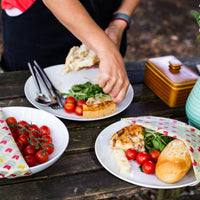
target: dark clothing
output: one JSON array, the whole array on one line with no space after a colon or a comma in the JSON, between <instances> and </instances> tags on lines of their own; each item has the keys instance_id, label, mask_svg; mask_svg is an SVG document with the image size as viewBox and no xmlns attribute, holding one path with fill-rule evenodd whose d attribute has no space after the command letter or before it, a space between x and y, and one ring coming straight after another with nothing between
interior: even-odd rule
<instances>
[{"instance_id":1,"label":"dark clothing","mask_svg":"<svg viewBox=\"0 0 200 200\"><path fill-rule=\"evenodd\" d=\"M43 67L64 63L67 55L71 47L78 46L82 43L68 31L56 18L51 12L44 4L41 0L36 0L31 7L22 14L18 16L12 17L8 16L5 11L2 11L2 20L3 42L3 50L4 50L1 61L1 66L5 71L22 70L28 70L27 63L36 60ZM81 2L99 26L104 30L108 25L112 17L113 12L117 9L121 2L120 0L81 0ZM121 49L122 56L124 56L126 49L126 33L124 33Z\"/></svg>"}]
</instances>

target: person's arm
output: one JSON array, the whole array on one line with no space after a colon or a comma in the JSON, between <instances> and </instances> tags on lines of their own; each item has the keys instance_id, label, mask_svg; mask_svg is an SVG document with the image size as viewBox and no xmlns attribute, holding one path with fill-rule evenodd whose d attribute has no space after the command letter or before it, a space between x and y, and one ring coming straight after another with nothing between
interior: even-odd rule
<instances>
[{"instance_id":1,"label":"person's arm","mask_svg":"<svg viewBox=\"0 0 200 200\"><path fill-rule=\"evenodd\" d=\"M120 45L122 37L124 31L127 27L127 23L123 20L117 19L116 20L112 20L111 22L105 31L107 35L111 38L118 48L120 48ZM140 1L141 0L122 0L122 2L120 6L116 12L112 14L122 13L126 14L131 18L132 15Z\"/></svg>"},{"instance_id":2,"label":"person's arm","mask_svg":"<svg viewBox=\"0 0 200 200\"><path fill-rule=\"evenodd\" d=\"M99 79L98 83L100 87L102 87L105 93L109 93L116 103L120 102L124 99L129 83L123 59L119 51L116 46L113 42L99 26L98 26L78 0L43 0L45 4L64 26L69 30L81 41L94 51L98 56L100 60L99 69Z\"/></svg>"}]
</instances>

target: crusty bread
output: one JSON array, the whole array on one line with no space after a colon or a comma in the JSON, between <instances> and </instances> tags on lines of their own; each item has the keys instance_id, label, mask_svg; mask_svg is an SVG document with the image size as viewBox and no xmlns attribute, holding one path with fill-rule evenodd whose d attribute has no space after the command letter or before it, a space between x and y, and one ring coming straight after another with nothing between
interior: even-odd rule
<instances>
[{"instance_id":1,"label":"crusty bread","mask_svg":"<svg viewBox=\"0 0 200 200\"><path fill-rule=\"evenodd\" d=\"M106 116L111 114L117 111L117 106L112 100L108 100L97 98L92 98L92 97L87 100L86 104L83 105L83 118L97 118Z\"/></svg>"},{"instance_id":2,"label":"crusty bread","mask_svg":"<svg viewBox=\"0 0 200 200\"><path fill-rule=\"evenodd\" d=\"M143 127L139 125L136 125L132 124L121 129L113 135L110 141L110 148L114 149L118 149L126 151L127 149L132 148L139 152L145 151L144 139L144 135L142 133Z\"/></svg>"},{"instance_id":3,"label":"crusty bread","mask_svg":"<svg viewBox=\"0 0 200 200\"><path fill-rule=\"evenodd\" d=\"M155 172L157 177L162 181L168 183L174 183L178 181L184 177L184 176L188 171L191 167L191 160L189 152L185 144L182 140L176 139L175 139L168 144L161 153L158 159L156 166Z\"/></svg>"},{"instance_id":4,"label":"crusty bread","mask_svg":"<svg viewBox=\"0 0 200 200\"><path fill-rule=\"evenodd\" d=\"M67 72L74 71L78 71L84 68L85 67L91 66L98 63L99 61L99 59L95 53L85 45L83 43L80 47L76 46L72 47L69 52L66 58L65 63L65 64L62 70L62 74L69 73Z\"/></svg>"}]
</instances>

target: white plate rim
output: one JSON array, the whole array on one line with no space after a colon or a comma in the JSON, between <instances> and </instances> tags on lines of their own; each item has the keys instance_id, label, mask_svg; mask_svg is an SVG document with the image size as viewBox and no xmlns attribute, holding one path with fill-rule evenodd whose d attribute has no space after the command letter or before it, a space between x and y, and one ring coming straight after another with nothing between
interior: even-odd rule
<instances>
[{"instance_id":1,"label":"white plate rim","mask_svg":"<svg viewBox=\"0 0 200 200\"><path fill-rule=\"evenodd\" d=\"M134 91L132 86L130 85L132 84L129 85L125 99L120 103L116 106L118 106L118 108L117 112L113 113L113 114L98 118L93 118L87 119L89 118L83 118L82 116L78 116L73 113L74 114L69 114L64 111L54 110L50 108L43 106L40 105L35 102L34 99L30 93L29 88L32 87L36 90L36 86L33 86L33 80L32 76L30 76L25 83L24 88L24 92L26 97L31 104L37 108L41 110L43 110L49 112L54 115L60 118L77 121L92 121L104 119L114 116L120 113L126 109L131 103L134 96ZM60 65L56 65L48 67L44 69L47 74L55 71L55 73L60 73L59 75L62 76L61 74L62 67L63 69L64 64L58 64ZM75 71L71 73L72 78L74 74L79 73L84 73L84 74L89 72L89 70L86 70L84 69L77 72ZM91 74L99 72L98 71L98 69L96 68L92 69L90 69ZM59 86L55 85L58 89L60 89ZM38 91L35 91L35 95L36 93ZM67 92L69 91L65 91L65 93ZM70 76L70 74L67 75ZM54 84L56 83L54 82L53 82ZM78 84L78 83L79 82L75 83Z\"/></svg>"},{"instance_id":2,"label":"white plate rim","mask_svg":"<svg viewBox=\"0 0 200 200\"><path fill-rule=\"evenodd\" d=\"M191 181L185 182L187 183L182 183L182 179L178 182L173 184L169 184L162 182L157 178L155 174L153 175L141 174L144 178L145 181L147 177L154 176L154 178L158 179L158 183L160 183L160 185L156 184L148 184L143 181L140 182L134 179L134 175L133 178L132 180L129 175L124 175L119 173L117 168L114 162L114 160L112 160L112 155L109 155L109 151L108 152L109 145L109 141L104 140L105 136L109 138L111 138L114 133L124 127L130 125L130 123L126 121L118 121L113 123L101 131L97 137L95 143L95 153L97 157L97 158L103 167L110 173L116 177L122 180L132 184L138 185L144 187L159 189L166 189L179 188L189 186L193 186L197 184L198 182L195 178L194 173L192 167L190 170L187 174L191 175ZM111 166L107 164L107 160L105 163L105 159L109 158L109 156L112 163L113 161L114 168L110 167ZM107 153L104 155L106 156L102 155L104 149ZM103 142L106 146L106 149L102 144ZM133 165L138 165L138 167L139 167L138 163ZM135 162L136 163L135 161L131 161L131 162ZM111 148L110 152L112 152Z\"/></svg>"}]
</instances>

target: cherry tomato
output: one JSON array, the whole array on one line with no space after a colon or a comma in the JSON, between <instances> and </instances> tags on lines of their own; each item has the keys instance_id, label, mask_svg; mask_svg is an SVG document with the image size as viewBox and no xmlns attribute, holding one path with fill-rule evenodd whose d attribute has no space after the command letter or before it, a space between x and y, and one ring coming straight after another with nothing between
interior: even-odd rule
<instances>
[{"instance_id":1,"label":"cherry tomato","mask_svg":"<svg viewBox=\"0 0 200 200\"><path fill-rule=\"evenodd\" d=\"M136 159L137 163L140 165L142 165L145 161L150 160L150 155L146 152L141 152L137 154Z\"/></svg>"},{"instance_id":2,"label":"cherry tomato","mask_svg":"<svg viewBox=\"0 0 200 200\"><path fill-rule=\"evenodd\" d=\"M81 116L82 116L83 112L83 110L82 106L76 106L75 109L75 114Z\"/></svg>"},{"instance_id":3,"label":"cherry tomato","mask_svg":"<svg viewBox=\"0 0 200 200\"><path fill-rule=\"evenodd\" d=\"M45 147L40 148L46 151L49 155L54 152L54 146L51 142L51 144L46 144L42 145Z\"/></svg>"},{"instance_id":4,"label":"cherry tomato","mask_svg":"<svg viewBox=\"0 0 200 200\"><path fill-rule=\"evenodd\" d=\"M28 143L28 137L27 136L23 134L24 135L20 135L17 139L17 142L20 143L25 147Z\"/></svg>"},{"instance_id":5,"label":"cherry tomato","mask_svg":"<svg viewBox=\"0 0 200 200\"><path fill-rule=\"evenodd\" d=\"M41 136L44 135L50 135L51 133L50 128L48 126L44 125L40 127L40 130Z\"/></svg>"},{"instance_id":6,"label":"cherry tomato","mask_svg":"<svg viewBox=\"0 0 200 200\"><path fill-rule=\"evenodd\" d=\"M125 153L126 156L128 160L135 160L136 159L137 151L134 149L133 148L129 148Z\"/></svg>"},{"instance_id":7,"label":"cherry tomato","mask_svg":"<svg viewBox=\"0 0 200 200\"><path fill-rule=\"evenodd\" d=\"M68 113L73 113L75 109L75 104L71 103L66 103L64 107L65 111Z\"/></svg>"},{"instance_id":8,"label":"cherry tomato","mask_svg":"<svg viewBox=\"0 0 200 200\"><path fill-rule=\"evenodd\" d=\"M20 136L22 134L28 135L29 134L27 130L28 128L29 130L29 126L27 122L22 120L23 121L19 121L17 124L19 125L17 132L18 136Z\"/></svg>"},{"instance_id":9,"label":"cherry tomato","mask_svg":"<svg viewBox=\"0 0 200 200\"><path fill-rule=\"evenodd\" d=\"M8 117L6 120L6 122L9 126L10 123L10 125L15 124L17 124L17 122L16 118L12 117Z\"/></svg>"},{"instance_id":10,"label":"cherry tomato","mask_svg":"<svg viewBox=\"0 0 200 200\"><path fill-rule=\"evenodd\" d=\"M43 135L41 139L41 142L44 144L48 144L52 143L52 137L49 135Z\"/></svg>"},{"instance_id":11,"label":"cherry tomato","mask_svg":"<svg viewBox=\"0 0 200 200\"><path fill-rule=\"evenodd\" d=\"M26 155L24 158L29 167L32 167L36 165L36 160L34 156L32 155Z\"/></svg>"},{"instance_id":12,"label":"cherry tomato","mask_svg":"<svg viewBox=\"0 0 200 200\"><path fill-rule=\"evenodd\" d=\"M27 155L33 155L34 156L35 155L37 151L36 148L31 145L28 145L24 150L24 154Z\"/></svg>"},{"instance_id":13,"label":"cherry tomato","mask_svg":"<svg viewBox=\"0 0 200 200\"><path fill-rule=\"evenodd\" d=\"M24 147L25 146L21 143L17 142L16 143L21 153L23 153Z\"/></svg>"},{"instance_id":14,"label":"cherry tomato","mask_svg":"<svg viewBox=\"0 0 200 200\"><path fill-rule=\"evenodd\" d=\"M31 124L30 126L29 124L28 130L33 131L39 132L39 127L35 124Z\"/></svg>"},{"instance_id":15,"label":"cherry tomato","mask_svg":"<svg viewBox=\"0 0 200 200\"><path fill-rule=\"evenodd\" d=\"M47 153L45 151L41 150L37 151L37 153L35 155L36 161L39 163L44 163L48 161L48 157L49 157Z\"/></svg>"},{"instance_id":16,"label":"cherry tomato","mask_svg":"<svg viewBox=\"0 0 200 200\"><path fill-rule=\"evenodd\" d=\"M18 125L23 126L29 125L28 124L26 121L22 120L18 122Z\"/></svg>"},{"instance_id":17,"label":"cherry tomato","mask_svg":"<svg viewBox=\"0 0 200 200\"><path fill-rule=\"evenodd\" d=\"M76 104L78 106L83 106L83 104L86 104L86 101L82 99L80 100L78 100Z\"/></svg>"},{"instance_id":18,"label":"cherry tomato","mask_svg":"<svg viewBox=\"0 0 200 200\"><path fill-rule=\"evenodd\" d=\"M71 103L76 104L76 99L73 97L67 97L65 101L65 105L67 103Z\"/></svg>"},{"instance_id":19,"label":"cherry tomato","mask_svg":"<svg viewBox=\"0 0 200 200\"><path fill-rule=\"evenodd\" d=\"M152 150L149 154L150 156L150 160L156 163L158 159L158 158L160 155L160 151L156 150Z\"/></svg>"},{"instance_id":20,"label":"cherry tomato","mask_svg":"<svg viewBox=\"0 0 200 200\"><path fill-rule=\"evenodd\" d=\"M155 163L153 161L149 160L148 160L144 162L142 166L142 170L147 174L153 174L155 170Z\"/></svg>"}]
</instances>

